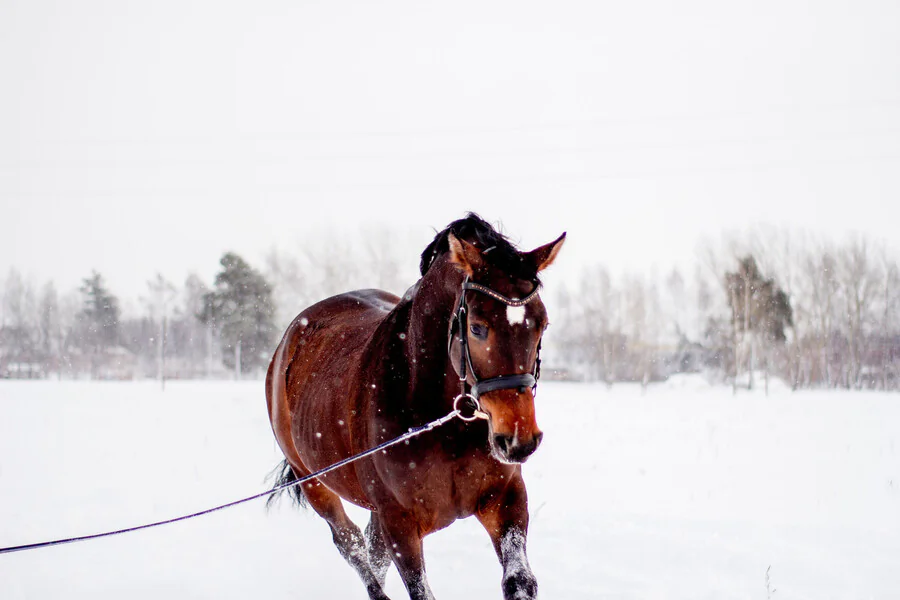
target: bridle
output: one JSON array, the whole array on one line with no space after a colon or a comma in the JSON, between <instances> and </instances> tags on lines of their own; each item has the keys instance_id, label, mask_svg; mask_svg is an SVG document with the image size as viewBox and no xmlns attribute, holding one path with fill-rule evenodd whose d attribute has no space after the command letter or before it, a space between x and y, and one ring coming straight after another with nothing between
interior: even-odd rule
<instances>
[{"instance_id":1,"label":"bridle","mask_svg":"<svg viewBox=\"0 0 900 600\"><path fill-rule=\"evenodd\" d=\"M461 354L458 372L460 383L460 393L454 400L454 409L460 411L460 418L469 421L488 416L481 409L479 398L482 394L497 390L518 388L522 392L529 388L535 390L540 374L540 360L541 340L538 344L534 368L532 373L506 375L480 380L473 366L468 340L468 305L466 299L466 291L475 291L485 294L498 301L512 307L524 307L538 296L540 285L536 285L534 290L524 298L518 299L509 298L486 286L469 281L468 276L463 279L458 307L452 318L448 343L448 356L453 339L454 330L458 331ZM475 405L472 415L464 415L459 404L465 401ZM475 384L469 389L468 372L472 374Z\"/></svg>"}]
</instances>

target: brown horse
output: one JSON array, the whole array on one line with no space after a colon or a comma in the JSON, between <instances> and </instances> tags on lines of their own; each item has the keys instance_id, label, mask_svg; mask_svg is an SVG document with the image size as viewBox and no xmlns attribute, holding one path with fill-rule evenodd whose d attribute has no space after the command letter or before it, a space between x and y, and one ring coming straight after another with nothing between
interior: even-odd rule
<instances>
[{"instance_id":1,"label":"brown horse","mask_svg":"<svg viewBox=\"0 0 900 600\"><path fill-rule=\"evenodd\" d=\"M297 501L306 500L330 525L336 547L365 583L370 599L387 599L383 587L388 567L393 560L412 600L434 599L425 575L422 542L424 536L448 526L457 519L475 515L488 532L503 567L502 587L505 599L535 599L538 585L526 558L527 498L520 465L537 449L542 437L535 420L534 391L539 365L539 346L548 318L538 295L539 273L553 262L566 237L522 254L478 215L470 214L441 231L421 255L421 279L400 298L379 290L356 291L329 298L306 309L289 326L271 361L266 382L269 415L275 437L285 457L278 485L287 483L449 413L461 391L476 399L487 420L453 420L410 441L289 490ZM365 536L343 511L342 498L372 512Z\"/></svg>"}]
</instances>

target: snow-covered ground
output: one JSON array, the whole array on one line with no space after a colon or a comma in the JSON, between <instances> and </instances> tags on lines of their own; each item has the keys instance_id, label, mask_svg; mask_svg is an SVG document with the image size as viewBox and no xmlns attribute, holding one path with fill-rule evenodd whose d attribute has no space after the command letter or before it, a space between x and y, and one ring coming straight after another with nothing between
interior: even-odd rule
<instances>
[{"instance_id":1,"label":"snow-covered ground","mask_svg":"<svg viewBox=\"0 0 900 600\"><path fill-rule=\"evenodd\" d=\"M525 468L532 514L529 550L543 599L632 598L864 599L900 597L900 396L869 393L815 392L731 395L730 390L697 385L697 380L685 379L660 386L643 396L637 387L544 383L538 395L539 422L546 434L544 444ZM154 383L0 382L0 546L116 528L193 511L263 490L263 477L279 458L269 430L261 383L171 383L162 394ZM195 520L115 538L0 556L0 598L83 598L366 598L362 586L334 549L325 522L284 502L267 514L260 500ZM485 533L470 518L426 539L427 570L437 598L499 598L500 570ZM393 599L407 597L394 570L387 586Z\"/></svg>"}]
</instances>

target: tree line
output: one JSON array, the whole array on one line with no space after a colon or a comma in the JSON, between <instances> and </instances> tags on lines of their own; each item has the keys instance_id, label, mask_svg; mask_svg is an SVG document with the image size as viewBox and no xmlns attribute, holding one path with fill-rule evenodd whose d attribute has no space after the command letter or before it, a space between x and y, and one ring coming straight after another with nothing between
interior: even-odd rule
<instances>
[{"instance_id":1,"label":"tree line","mask_svg":"<svg viewBox=\"0 0 900 600\"><path fill-rule=\"evenodd\" d=\"M599 263L585 267L577 280L554 284L550 294L552 326L547 333L545 375L616 383L635 382L645 385L680 373L698 373L740 389L766 386L776 377L794 389L806 387L900 389L900 270L896 256L884 245L860 236L837 242L782 230L760 228L702 243L693 268L616 274ZM235 377L262 375L282 331L303 308L329 295L363 287L378 287L399 294L416 279L417 246L391 231L368 231L348 242L308 240L291 253L272 249L258 269L233 252L222 255L216 277L209 283L192 274L179 286L158 274L149 280L136 314L123 314L120 303L99 272L87 275L77 290L61 295L51 281L38 289L14 269L6 275L0 307L0 377L88 377L105 379Z\"/></svg>"},{"instance_id":2,"label":"tree line","mask_svg":"<svg viewBox=\"0 0 900 600\"><path fill-rule=\"evenodd\" d=\"M768 385L771 377L776 377L794 389L811 387L900 390L900 267L896 256L884 245L858 235L840 243L783 230L761 228L741 234L729 234L717 243L707 241L701 246L697 263L688 277L677 268L663 274L614 276L600 264L585 269L576 285L564 285L560 297L560 330L554 339L564 365L577 377L614 383L659 381L677 373L701 373L731 385L736 390Z\"/></svg>"},{"instance_id":3,"label":"tree line","mask_svg":"<svg viewBox=\"0 0 900 600\"><path fill-rule=\"evenodd\" d=\"M168 378L218 377L257 371L267 364L276 331L275 310L271 286L264 276L235 253L226 253L221 258L219 271L210 287L196 275L190 275L180 289L159 274L148 282L146 294L140 298L141 315L123 316L118 297L109 289L102 275L96 271L84 278L77 292L61 295L51 281L38 291L15 270L10 271L4 285L0 316L0 377L30 378L63 377L109 379L131 379L155 376L164 382Z\"/></svg>"},{"instance_id":4,"label":"tree line","mask_svg":"<svg viewBox=\"0 0 900 600\"><path fill-rule=\"evenodd\" d=\"M361 287L379 287L400 292L415 279L415 259L405 271L401 256L416 254L403 253L405 239L401 234L384 230L368 230L355 242L311 239L290 253L273 248L257 268L232 251L222 255L215 278L208 283L192 273L180 285L158 274L148 280L146 290L137 301L137 311L123 312L121 300L109 287L102 274L92 271L76 290L60 293L53 281L38 287L13 268L0 283L0 378L19 378L170 379L259 377L264 373L281 333L303 308L329 295Z\"/></svg>"}]
</instances>

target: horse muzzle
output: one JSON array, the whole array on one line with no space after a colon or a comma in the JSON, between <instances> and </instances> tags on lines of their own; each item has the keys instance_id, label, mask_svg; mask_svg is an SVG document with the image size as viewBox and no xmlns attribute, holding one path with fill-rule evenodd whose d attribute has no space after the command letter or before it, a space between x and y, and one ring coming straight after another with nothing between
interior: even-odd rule
<instances>
[{"instance_id":1,"label":"horse muzzle","mask_svg":"<svg viewBox=\"0 0 900 600\"><path fill-rule=\"evenodd\" d=\"M519 439L517 435L512 436L505 434L496 434L492 436L491 442L491 446L494 456L502 462L510 464L520 464L525 462L537 449L543 438L543 432L536 432L528 442Z\"/></svg>"},{"instance_id":2,"label":"horse muzzle","mask_svg":"<svg viewBox=\"0 0 900 600\"><path fill-rule=\"evenodd\" d=\"M510 464L523 463L536 451L542 440L543 434L538 427L535 419L534 398L531 387L520 390L505 388L490 391L479 397L480 409L489 416L489 441L492 453L499 461Z\"/></svg>"}]
</instances>

